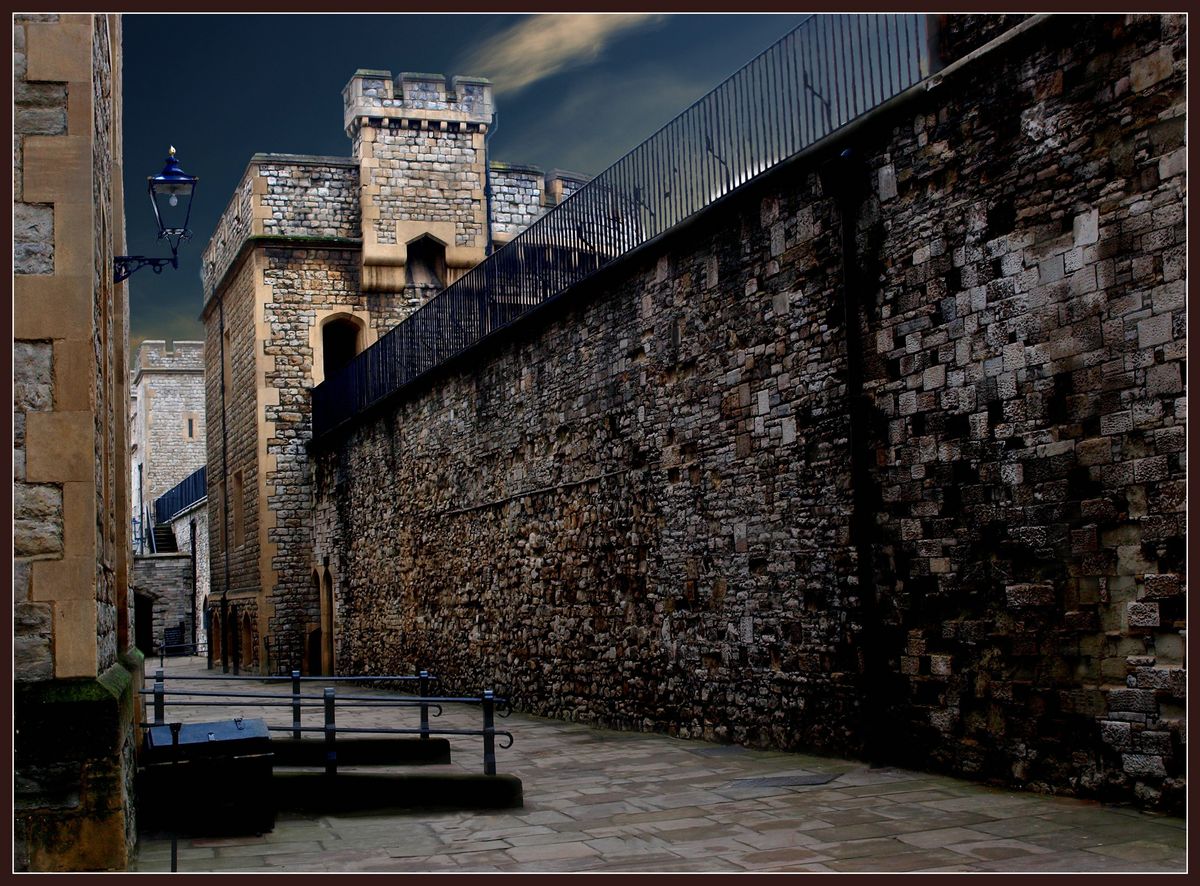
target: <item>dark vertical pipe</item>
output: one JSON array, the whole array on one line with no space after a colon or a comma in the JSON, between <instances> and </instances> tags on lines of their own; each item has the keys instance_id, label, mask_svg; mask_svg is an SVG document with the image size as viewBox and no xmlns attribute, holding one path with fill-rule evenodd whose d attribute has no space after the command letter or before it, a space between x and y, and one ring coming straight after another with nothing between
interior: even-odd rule
<instances>
[{"instance_id":1,"label":"dark vertical pipe","mask_svg":"<svg viewBox=\"0 0 1200 886\"><path fill-rule=\"evenodd\" d=\"M193 517L189 522L191 581L191 604L190 608L191 618L191 633L192 655L197 653L198 631L196 607L197 601L197 559L196 550L197 534L196 521Z\"/></svg>"}]
</instances>

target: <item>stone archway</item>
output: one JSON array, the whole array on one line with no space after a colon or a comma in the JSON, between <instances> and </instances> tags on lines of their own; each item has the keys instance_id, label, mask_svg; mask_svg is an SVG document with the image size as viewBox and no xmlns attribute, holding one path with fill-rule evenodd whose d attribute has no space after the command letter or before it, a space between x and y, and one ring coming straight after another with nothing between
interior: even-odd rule
<instances>
[{"instance_id":1,"label":"stone archway","mask_svg":"<svg viewBox=\"0 0 1200 886\"><path fill-rule=\"evenodd\" d=\"M329 570L325 568L321 589L320 599L322 646L321 656L322 674L336 674L334 636L334 612L333 581Z\"/></svg>"}]
</instances>

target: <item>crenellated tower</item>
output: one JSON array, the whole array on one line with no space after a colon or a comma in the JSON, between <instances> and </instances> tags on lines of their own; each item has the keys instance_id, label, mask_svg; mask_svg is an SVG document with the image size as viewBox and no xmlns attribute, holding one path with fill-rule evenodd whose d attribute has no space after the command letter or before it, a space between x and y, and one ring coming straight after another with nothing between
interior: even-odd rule
<instances>
[{"instance_id":1,"label":"crenellated tower","mask_svg":"<svg viewBox=\"0 0 1200 886\"><path fill-rule=\"evenodd\" d=\"M343 90L344 122L358 164L362 226L361 281L365 292L390 292L448 285L485 258L489 245L487 133L495 112L490 81L475 77L445 77L439 74L402 73L394 78L389 71L358 70Z\"/></svg>"}]
</instances>

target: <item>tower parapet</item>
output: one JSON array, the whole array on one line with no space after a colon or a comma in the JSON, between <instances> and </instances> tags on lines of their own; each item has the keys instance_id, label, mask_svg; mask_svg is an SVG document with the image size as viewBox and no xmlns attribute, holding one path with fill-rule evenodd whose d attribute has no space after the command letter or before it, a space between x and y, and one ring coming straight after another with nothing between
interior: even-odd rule
<instances>
[{"instance_id":1,"label":"tower parapet","mask_svg":"<svg viewBox=\"0 0 1200 886\"><path fill-rule=\"evenodd\" d=\"M491 83L484 78L415 73L392 75L390 71L358 70L343 90L344 122L360 171L363 248L362 253L362 285L365 292L398 292L433 277L439 286L447 285L485 258L488 236L486 132L493 119L494 108ZM420 270L409 266L419 260ZM410 247L416 247L410 262Z\"/></svg>"}]
</instances>

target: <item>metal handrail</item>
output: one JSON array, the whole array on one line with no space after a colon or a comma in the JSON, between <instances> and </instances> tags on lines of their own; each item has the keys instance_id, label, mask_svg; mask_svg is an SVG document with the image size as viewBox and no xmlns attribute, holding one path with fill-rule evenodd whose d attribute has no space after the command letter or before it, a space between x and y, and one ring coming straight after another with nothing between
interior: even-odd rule
<instances>
[{"instance_id":1,"label":"metal handrail","mask_svg":"<svg viewBox=\"0 0 1200 886\"><path fill-rule=\"evenodd\" d=\"M313 437L317 440L534 309L558 297L620 257L674 229L711 204L782 163L929 76L933 64L928 42L928 16L921 14L813 15L439 294L312 390Z\"/></svg>"},{"instance_id":2,"label":"metal handrail","mask_svg":"<svg viewBox=\"0 0 1200 886\"><path fill-rule=\"evenodd\" d=\"M345 707L418 707L420 712L420 726L416 728L381 728L336 727L335 713L338 700L334 687L325 687L321 696L303 695L300 690L303 677L296 671L288 678L292 685L292 693L287 696L268 693L242 692L219 692L200 690L174 690L173 695L187 699L205 698L254 699L253 707L290 707L293 713L291 727L269 726L272 731L291 731L293 740L301 740L301 733L308 731L324 731L328 747L326 772L336 772L336 755L333 748L336 732L419 735L423 740L435 735L482 735L484 739L484 769L486 775L496 775L495 735L509 738L502 748L511 747L513 740L511 733L495 730L495 715L507 716L511 709L506 699L496 697L491 690L484 690L480 696L438 697L427 694L431 676L423 671L413 679L419 680L420 696L409 699L382 698L369 696L343 696L341 700ZM428 724L431 708L436 709L435 717L443 714L442 704L480 704L484 727L480 730L435 729ZM139 689L139 694L153 697L153 722L141 724L146 728L166 725L165 710L167 706L230 706L225 702L196 700L168 701L166 687L167 676L162 669L156 671L152 689ZM306 727L302 725L302 710L314 707L324 707L325 723L324 727ZM215 679L207 676L171 676L176 681ZM305 704L318 699L319 703Z\"/></svg>"}]
</instances>

